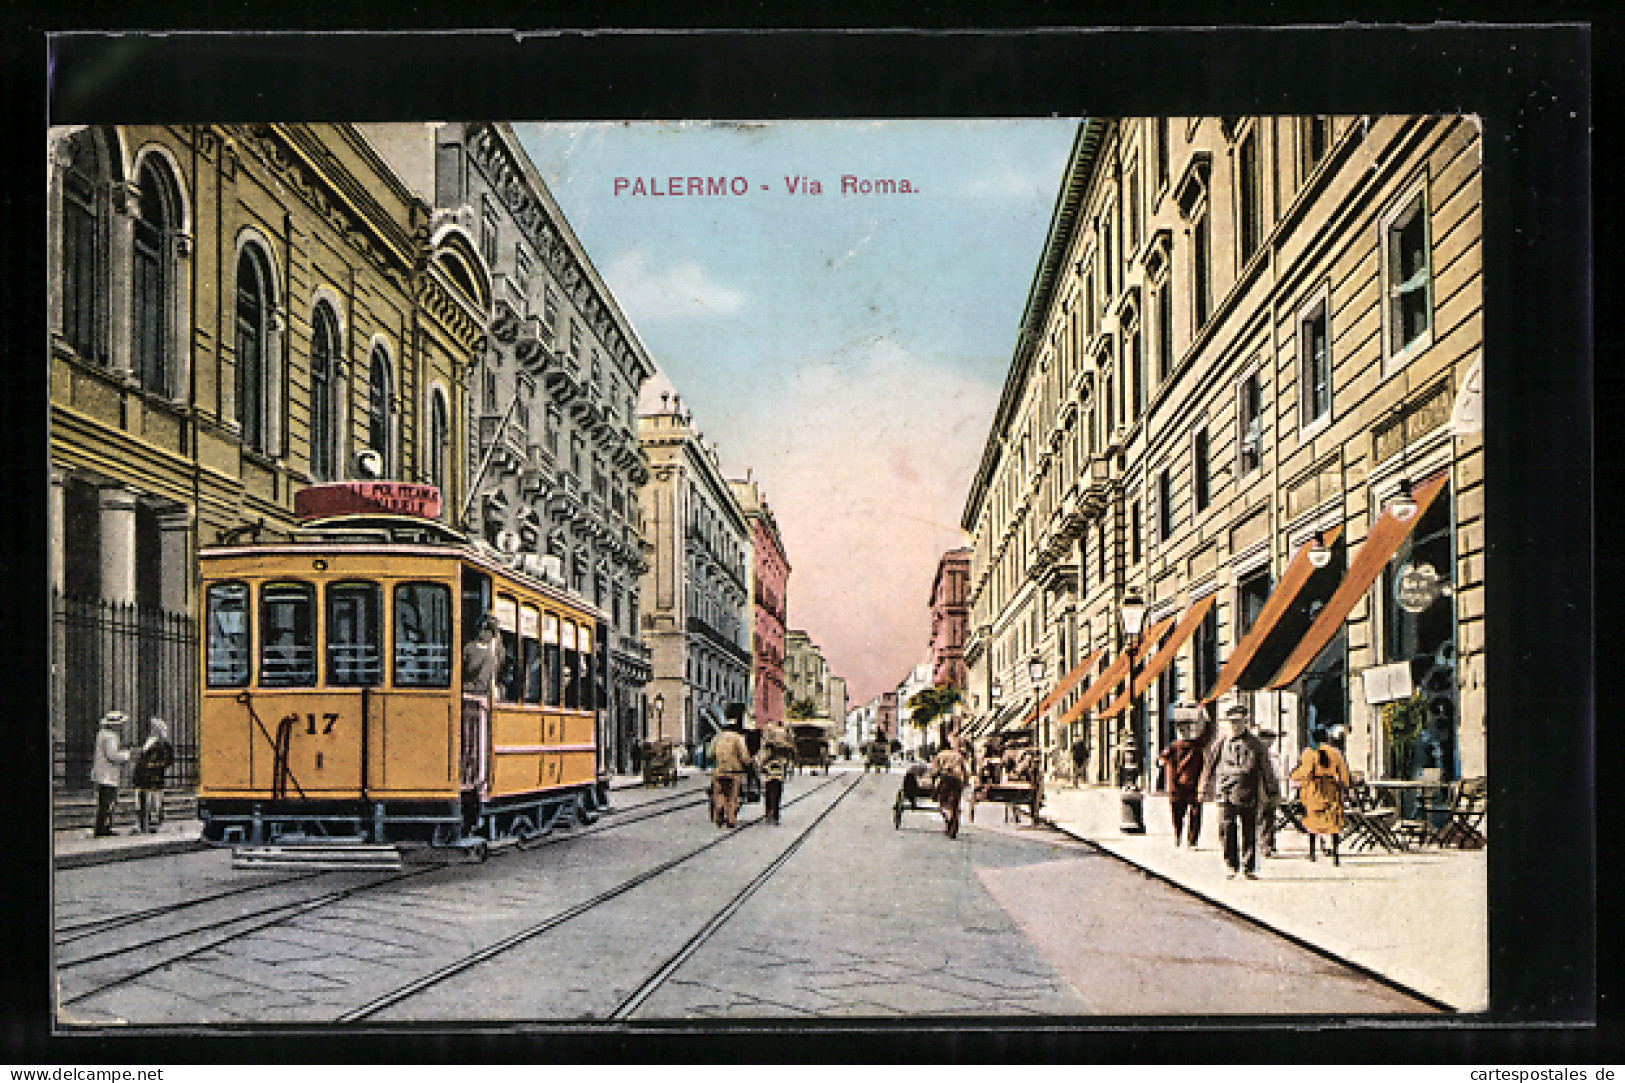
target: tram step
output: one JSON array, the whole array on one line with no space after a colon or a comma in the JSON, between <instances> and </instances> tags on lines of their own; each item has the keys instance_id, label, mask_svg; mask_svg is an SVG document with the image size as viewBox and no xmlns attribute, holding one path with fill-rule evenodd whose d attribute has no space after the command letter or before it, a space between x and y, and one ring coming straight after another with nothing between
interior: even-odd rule
<instances>
[{"instance_id":1,"label":"tram step","mask_svg":"<svg viewBox=\"0 0 1625 1083\"><path fill-rule=\"evenodd\" d=\"M400 850L392 845L365 844L344 842L325 842L284 845L241 846L233 849L233 868L269 868L399 870L403 866Z\"/></svg>"}]
</instances>

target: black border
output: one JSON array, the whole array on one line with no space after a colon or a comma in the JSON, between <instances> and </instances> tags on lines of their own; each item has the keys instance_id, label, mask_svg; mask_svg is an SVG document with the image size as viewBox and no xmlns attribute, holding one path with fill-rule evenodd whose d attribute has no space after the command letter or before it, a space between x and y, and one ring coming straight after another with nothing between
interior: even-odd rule
<instances>
[{"instance_id":1,"label":"black border","mask_svg":"<svg viewBox=\"0 0 1625 1083\"><path fill-rule=\"evenodd\" d=\"M1622 1060L1613 999L1595 1000L1598 956L1594 886L1592 480L1591 30L1570 26L1241 28L1098 31L763 31L372 34L75 36L48 41L37 25L8 40L4 76L18 156L8 196L0 290L15 318L0 339L4 445L13 513L5 516L0 548L8 605L0 606L0 642L7 644L2 724L10 730L3 789L23 848L7 879L6 991L1 1027L11 1062L338 1062L782 1060L788 1048L813 1061L1413 1062ZM1090 113L1469 112L1485 120L1485 393L1488 476L1487 628L1491 661L1488 718L1493 846L1490 851L1493 1022L1302 1031L1282 1019L1243 1025L1166 1019L1166 1029L981 1027L934 1033L885 1024L860 1032L747 1030L723 1040L705 1027L611 1034L299 1033L288 1037L50 1038L44 988L48 785L33 766L45 762L44 646L35 613L42 575L46 390L36 359L43 337L43 186L38 184L45 116L54 121L545 119L556 118L1085 115ZM276 26L280 12L231 7L189 25ZM328 16L331 27L359 27L379 13L362 4ZM84 11L102 26L136 25L118 5ZM492 25L536 25L536 11L523 7L491 20ZM800 13L802 26L832 22L824 8ZM1388 19L1440 13L1395 5ZM422 8L403 16L429 26ZM1154 4L1144 21L1166 19Z\"/></svg>"}]
</instances>

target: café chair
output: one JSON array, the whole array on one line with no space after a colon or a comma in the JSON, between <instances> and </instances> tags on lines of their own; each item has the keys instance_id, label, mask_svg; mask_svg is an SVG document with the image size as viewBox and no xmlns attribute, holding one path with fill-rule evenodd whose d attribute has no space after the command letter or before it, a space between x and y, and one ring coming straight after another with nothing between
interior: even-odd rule
<instances>
[{"instance_id":1,"label":"caf\u00e9 chair","mask_svg":"<svg viewBox=\"0 0 1625 1083\"><path fill-rule=\"evenodd\" d=\"M1437 834L1438 844L1466 849L1481 848L1487 843L1481 828L1485 817L1487 801L1487 780L1481 777L1462 780L1457 786L1449 813L1449 819Z\"/></svg>"}]
</instances>

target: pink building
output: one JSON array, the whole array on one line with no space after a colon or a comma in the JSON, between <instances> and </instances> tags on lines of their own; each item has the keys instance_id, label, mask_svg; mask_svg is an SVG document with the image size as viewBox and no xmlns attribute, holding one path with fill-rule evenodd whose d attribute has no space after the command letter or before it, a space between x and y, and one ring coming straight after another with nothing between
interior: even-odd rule
<instances>
[{"instance_id":1,"label":"pink building","mask_svg":"<svg viewBox=\"0 0 1625 1083\"><path fill-rule=\"evenodd\" d=\"M949 683L962 690L966 684L966 667L964 652L968 629L968 583L970 571L971 551L968 547L948 551L940 559L931 593L932 627L931 652L933 684Z\"/></svg>"},{"instance_id":2,"label":"pink building","mask_svg":"<svg viewBox=\"0 0 1625 1083\"><path fill-rule=\"evenodd\" d=\"M753 554L752 710L756 725L784 721L787 701L785 672L786 606L787 583L790 567L773 514L756 483L748 479L729 483L750 527Z\"/></svg>"}]
</instances>

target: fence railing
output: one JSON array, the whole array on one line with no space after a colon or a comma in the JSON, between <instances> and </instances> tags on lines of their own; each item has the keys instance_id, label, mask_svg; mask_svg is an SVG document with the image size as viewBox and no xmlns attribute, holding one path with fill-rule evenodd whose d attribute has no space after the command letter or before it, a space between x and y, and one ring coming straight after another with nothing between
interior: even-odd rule
<instances>
[{"instance_id":1,"label":"fence railing","mask_svg":"<svg viewBox=\"0 0 1625 1083\"><path fill-rule=\"evenodd\" d=\"M147 736L149 719L156 716L167 721L176 758L165 781L169 787L195 787L198 777L197 624L189 614L126 603L67 597L53 594L52 703L56 783L67 790L88 789L99 720L108 710L122 710L130 719L119 740L126 747L138 746Z\"/></svg>"}]
</instances>

